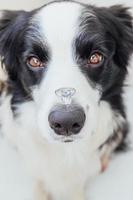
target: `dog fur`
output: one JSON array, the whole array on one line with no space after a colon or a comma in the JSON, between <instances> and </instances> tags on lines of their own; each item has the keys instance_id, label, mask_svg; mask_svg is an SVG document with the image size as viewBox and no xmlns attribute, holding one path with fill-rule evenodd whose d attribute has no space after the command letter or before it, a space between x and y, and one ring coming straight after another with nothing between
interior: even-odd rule
<instances>
[{"instance_id":1,"label":"dog fur","mask_svg":"<svg viewBox=\"0 0 133 200\"><path fill-rule=\"evenodd\" d=\"M132 53L133 49L132 18L127 8L120 6L115 6L107 8L98 8L94 6L90 6L72 1L58 1L46 5L30 12L22 11L1 11L0 28L0 51L2 63L5 69L7 76L1 83L0 117L1 129L4 137L8 139L22 157L26 165L30 175L34 177L36 188L34 197L38 200L45 200L49 199L60 200L85 200L85 188L91 178L100 172L105 170L110 156L117 149L124 149L128 128L128 124L124 107L123 94L124 83L127 73L128 62ZM68 143L64 143L65 138L54 133L48 122L48 116L51 109L56 105L61 103L55 94L56 90L65 87L76 88L76 93L73 99L73 104L81 105L84 110L86 117L85 123L79 134L71 136L72 142ZM96 66L88 65L88 58L95 52L100 52L103 56L103 60L101 64ZM31 56L35 56L40 59L44 66L38 69L34 69L26 63Z\"/></svg>"}]
</instances>

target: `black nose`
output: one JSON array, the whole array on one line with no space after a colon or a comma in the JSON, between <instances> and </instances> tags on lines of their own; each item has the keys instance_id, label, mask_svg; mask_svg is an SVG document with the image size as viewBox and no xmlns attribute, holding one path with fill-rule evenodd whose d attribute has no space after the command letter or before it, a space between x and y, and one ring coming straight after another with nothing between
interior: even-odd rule
<instances>
[{"instance_id":1,"label":"black nose","mask_svg":"<svg viewBox=\"0 0 133 200\"><path fill-rule=\"evenodd\" d=\"M84 111L81 107L77 106L73 106L61 105L63 106L58 106L50 112L48 119L49 121L50 127L54 130L56 134L61 135L69 136L73 134L78 134L83 127L84 126L85 118L86 118L85 115Z\"/></svg>"}]
</instances>

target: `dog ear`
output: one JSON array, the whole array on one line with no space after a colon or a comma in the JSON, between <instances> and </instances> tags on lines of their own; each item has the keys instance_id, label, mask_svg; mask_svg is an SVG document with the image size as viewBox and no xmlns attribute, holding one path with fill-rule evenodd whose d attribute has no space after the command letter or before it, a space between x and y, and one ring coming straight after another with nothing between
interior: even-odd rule
<instances>
[{"instance_id":1,"label":"dog ear","mask_svg":"<svg viewBox=\"0 0 133 200\"><path fill-rule=\"evenodd\" d=\"M128 63L129 57L133 51L133 29L132 22L133 24L131 13L129 12L129 8L118 5L119 6L114 6L110 7L110 11L114 17L114 24L116 28L117 32L117 36L116 41L117 46L116 50L116 54L114 58L116 61L118 57L121 64L122 66L125 62L125 67Z\"/></svg>"},{"instance_id":2,"label":"dog ear","mask_svg":"<svg viewBox=\"0 0 133 200\"><path fill-rule=\"evenodd\" d=\"M120 39L122 43L128 51L129 48L129 50L133 50L133 21L132 21L133 19L130 12L129 13L129 8L121 6L122 5L117 5L119 6L114 6L110 7L110 12L111 10L112 15L114 15L114 23L118 32L119 39Z\"/></svg>"},{"instance_id":3,"label":"dog ear","mask_svg":"<svg viewBox=\"0 0 133 200\"><path fill-rule=\"evenodd\" d=\"M22 24L18 22L21 21L22 21L23 17L22 18L24 11L14 11L2 10L4 11L0 11L0 52L1 56L4 56L6 52L10 49L10 45L12 44L13 40L15 37L19 29L21 32L22 27L21 26Z\"/></svg>"},{"instance_id":4,"label":"dog ear","mask_svg":"<svg viewBox=\"0 0 133 200\"><path fill-rule=\"evenodd\" d=\"M16 53L18 50L16 44L20 42L20 35L22 32L24 28L24 23L26 23L25 16L28 12L22 11L14 11L2 10L4 11L0 11L0 52L1 62L4 63L5 69L6 67L7 72L12 71L13 68L14 70L13 62L18 59L16 57Z\"/></svg>"},{"instance_id":5,"label":"dog ear","mask_svg":"<svg viewBox=\"0 0 133 200\"><path fill-rule=\"evenodd\" d=\"M11 22L13 20L16 18L19 12L20 11L14 11L4 10L0 10L0 29L3 28L7 27Z\"/></svg>"},{"instance_id":6,"label":"dog ear","mask_svg":"<svg viewBox=\"0 0 133 200\"><path fill-rule=\"evenodd\" d=\"M109 8L113 15L117 17L117 20L118 18L121 22L122 23L127 26L127 27L132 28L132 17L130 12L129 11L130 8L126 7L124 7L121 5L115 5L117 6L112 6Z\"/></svg>"},{"instance_id":7,"label":"dog ear","mask_svg":"<svg viewBox=\"0 0 133 200\"><path fill-rule=\"evenodd\" d=\"M114 59L117 64L118 62L118 66L125 67L127 66L128 62L130 56L133 51L133 34L132 17L130 11L129 13L129 8L125 7L121 5L116 5L118 6L112 6L106 9L104 8L99 9L99 12L98 17L104 26L105 31L106 29L106 34L110 36L114 40L116 48L115 51Z\"/></svg>"}]
</instances>

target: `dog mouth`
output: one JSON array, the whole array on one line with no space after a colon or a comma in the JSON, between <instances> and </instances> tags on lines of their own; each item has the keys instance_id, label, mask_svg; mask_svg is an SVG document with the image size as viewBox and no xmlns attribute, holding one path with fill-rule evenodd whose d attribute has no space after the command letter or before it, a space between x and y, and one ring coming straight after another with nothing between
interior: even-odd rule
<instances>
[{"instance_id":1,"label":"dog mouth","mask_svg":"<svg viewBox=\"0 0 133 200\"><path fill-rule=\"evenodd\" d=\"M72 143L81 139L82 137L74 135L70 135L72 136L54 136L53 140L54 138L54 141L62 143Z\"/></svg>"},{"instance_id":2,"label":"dog mouth","mask_svg":"<svg viewBox=\"0 0 133 200\"><path fill-rule=\"evenodd\" d=\"M71 139L67 139L62 142L66 143L70 143L74 141Z\"/></svg>"},{"instance_id":3,"label":"dog mouth","mask_svg":"<svg viewBox=\"0 0 133 200\"><path fill-rule=\"evenodd\" d=\"M71 143L75 141L76 139L75 138L67 137L58 137L57 139L57 137L53 139L56 141L62 143Z\"/></svg>"}]
</instances>

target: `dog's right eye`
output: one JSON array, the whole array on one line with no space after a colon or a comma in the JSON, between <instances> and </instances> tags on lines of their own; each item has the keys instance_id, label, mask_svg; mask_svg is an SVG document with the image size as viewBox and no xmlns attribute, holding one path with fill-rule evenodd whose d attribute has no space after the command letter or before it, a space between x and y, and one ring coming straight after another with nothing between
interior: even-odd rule
<instances>
[{"instance_id":1,"label":"dog's right eye","mask_svg":"<svg viewBox=\"0 0 133 200\"><path fill-rule=\"evenodd\" d=\"M40 59L34 56L32 56L27 59L27 63L30 67L35 68L40 68L45 67L45 63L40 61Z\"/></svg>"},{"instance_id":2,"label":"dog's right eye","mask_svg":"<svg viewBox=\"0 0 133 200\"><path fill-rule=\"evenodd\" d=\"M103 62L104 58L102 54L98 52L97 52L93 54L92 54L88 60L88 64L95 66L96 66L101 63Z\"/></svg>"}]
</instances>

